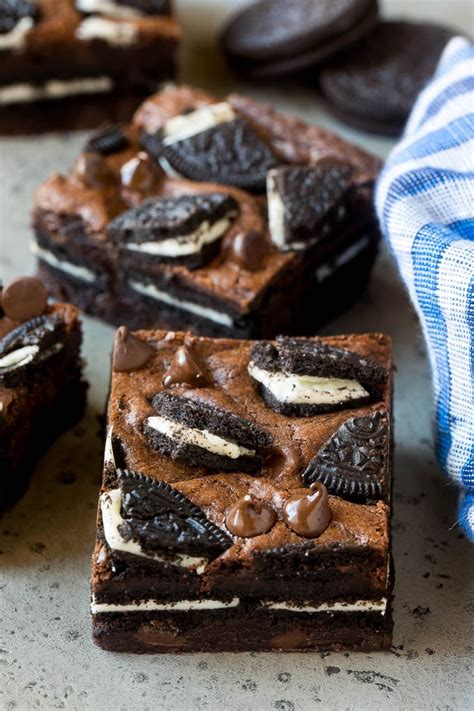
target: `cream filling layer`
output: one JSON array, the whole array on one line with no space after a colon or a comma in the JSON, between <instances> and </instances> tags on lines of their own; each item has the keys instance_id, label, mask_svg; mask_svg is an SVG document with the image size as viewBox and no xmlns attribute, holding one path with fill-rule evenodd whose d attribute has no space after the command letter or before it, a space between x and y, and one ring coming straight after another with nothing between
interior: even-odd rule
<instances>
[{"instance_id":1,"label":"cream filling layer","mask_svg":"<svg viewBox=\"0 0 474 711\"><path fill-rule=\"evenodd\" d=\"M125 522L121 514L122 496L120 489L114 489L104 493L100 497L100 505L105 539L111 549L150 559L183 568L192 569L198 574L202 574L208 562L207 558L190 556L182 554L175 554L172 559L162 556L158 553L144 552L138 542L131 539L127 540L120 534L119 527Z\"/></svg>"},{"instance_id":2,"label":"cream filling layer","mask_svg":"<svg viewBox=\"0 0 474 711\"><path fill-rule=\"evenodd\" d=\"M9 32L0 35L0 50L19 49L23 47L25 38L27 34L32 28L34 24L33 18L29 17L22 17Z\"/></svg>"},{"instance_id":3,"label":"cream filling layer","mask_svg":"<svg viewBox=\"0 0 474 711\"><path fill-rule=\"evenodd\" d=\"M183 235L172 238L168 238L161 241L137 243L128 243L125 245L128 250L145 253L153 255L169 257L179 257L199 253L205 245L212 243L223 236L232 222L227 218L223 218L211 225L208 220L203 222L198 229L188 235Z\"/></svg>"},{"instance_id":4,"label":"cream filling layer","mask_svg":"<svg viewBox=\"0 0 474 711\"><path fill-rule=\"evenodd\" d=\"M32 361L39 351L39 345L27 345L11 352L0 358L0 369L7 368L18 368L26 365Z\"/></svg>"},{"instance_id":5,"label":"cream filling layer","mask_svg":"<svg viewBox=\"0 0 474 711\"><path fill-rule=\"evenodd\" d=\"M248 449L233 442L229 441L214 434L205 429L201 430L192 428L164 417L158 416L151 416L146 421L147 425L158 432L166 436L185 444L194 445L206 450L214 454L235 459L245 455L255 455L255 450Z\"/></svg>"},{"instance_id":6,"label":"cream filling layer","mask_svg":"<svg viewBox=\"0 0 474 711\"><path fill-rule=\"evenodd\" d=\"M116 19L128 19L142 16L142 13L138 9L126 6L119 5L111 0L76 0L76 7L79 12L88 13L86 14L100 13Z\"/></svg>"},{"instance_id":7,"label":"cream filling layer","mask_svg":"<svg viewBox=\"0 0 474 711\"><path fill-rule=\"evenodd\" d=\"M365 236L354 243L341 253L333 258L330 262L323 264L315 269L315 274L317 281L323 281L328 278L340 268L348 263L353 259L367 247L368 247L371 241L370 236Z\"/></svg>"},{"instance_id":8,"label":"cream filling layer","mask_svg":"<svg viewBox=\"0 0 474 711\"><path fill-rule=\"evenodd\" d=\"M345 612L349 613L356 612L377 612L383 615L386 611L387 605L387 599L383 598L379 600L357 600L353 602L340 602L322 603L318 605L313 605L309 603L303 604L294 604L286 602L273 602L261 601L262 607L269 609L282 610L290 612L316 613L323 612L331 613L332 612Z\"/></svg>"},{"instance_id":9,"label":"cream filling layer","mask_svg":"<svg viewBox=\"0 0 474 711\"><path fill-rule=\"evenodd\" d=\"M131 45L136 42L137 36L137 30L135 26L128 22L120 22L96 16L92 16L83 20L76 30L76 37L81 40L87 41L94 40L101 40L112 46L122 47Z\"/></svg>"},{"instance_id":10,"label":"cream filling layer","mask_svg":"<svg viewBox=\"0 0 474 711\"><path fill-rule=\"evenodd\" d=\"M225 102L221 102L199 108L189 114L179 115L168 120L164 127L164 145L169 145L176 142L181 141L222 123L229 122L235 119L236 115L231 106Z\"/></svg>"},{"instance_id":11,"label":"cream filling layer","mask_svg":"<svg viewBox=\"0 0 474 711\"><path fill-rule=\"evenodd\" d=\"M359 382L350 379L326 378L315 376L297 375L289 373L268 371L260 368L251 361L248 367L249 375L262 384L280 402L291 404L334 404L362 398L370 395Z\"/></svg>"},{"instance_id":12,"label":"cream filling layer","mask_svg":"<svg viewBox=\"0 0 474 711\"><path fill-rule=\"evenodd\" d=\"M96 77L78 78L67 80L50 80L39 86L27 83L22 83L14 84L0 88L0 104L5 105L17 103L25 103L37 101L45 99L56 99L70 96L111 92L114 86L112 79L105 76Z\"/></svg>"},{"instance_id":13,"label":"cream filling layer","mask_svg":"<svg viewBox=\"0 0 474 711\"><path fill-rule=\"evenodd\" d=\"M58 258L51 252L41 247L33 240L30 245L31 250L34 255L54 268L69 274L81 280L91 283L96 280L96 274L84 266L80 266L67 261L61 260Z\"/></svg>"},{"instance_id":14,"label":"cream filling layer","mask_svg":"<svg viewBox=\"0 0 474 711\"><path fill-rule=\"evenodd\" d=\"M165 292L158 289L153 285L140 283L135 280L129 280L130 287L137 292L171 306L194 314L198 316L215 322L228 327L233 327L233 320L228 314L191 302L178 299Z\"/></svg>"},{"instance_id":15,"label":"cream filling layer","mask_svg":"<svg viewBox=\"0 0 474 711\"><path fill-rule=\"evenodd\" d=\"M267 193L268 217L271 240L279 250L291 247L285 241L284 218L284 205L282 200L275 187L275 176L277 172L274 168L267 173Z\"/></svg>"}]
</instances>

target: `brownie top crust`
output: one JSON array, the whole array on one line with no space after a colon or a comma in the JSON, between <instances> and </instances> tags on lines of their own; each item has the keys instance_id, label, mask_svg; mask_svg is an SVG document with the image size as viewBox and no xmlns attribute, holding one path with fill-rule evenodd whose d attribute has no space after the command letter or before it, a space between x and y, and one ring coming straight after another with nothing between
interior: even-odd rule
<instances>
[{"instance_id":1,"label":"brownie top crust","mask_svg":"<svg viewBox=\"0 0 474 711\"><path fill-rule=\"evenodd\" d=\"M273 409L264 398L248 370L253 345L251 341L214 340L182 333L138 331L133 335L146 343L156 351L144 366L131 372L113 372L108 409L108 433L111 449L106 456L103 495L121 485L119 470L135 472L168 485L184 496L230 539L227 548L209 564L209 571L232 565L232 561L244 566L259 557L294 551L353 550L362 547L376 551L382 561L386 560L388 543L388 507L390 467L391 346L389 337L379 334L352 335L310 340L326 347L346 350L386 371L382 389L364 406L345 405L334 411L316 415L288 416ZM380 486L373 497L362 491L363 497L353 500L344 490L329 496L330 520L325 516L323 530L318 537L300 535L284 522L292 520L285 508L290 498L296 499L314 491L318 497L320 485L302 477L318 452L330 464L326 449L338 433L346 447L348 443L340 433L342 427L351 428L354 417L359 424L367 419L383 420L387 428L383 442L385 466ZM259 451L260 461L257 470L247 471L243 466L248 458L240 452L235 453L236 461L244 464L228 470L205 466L190 449L175 452L160 440L158 447L150 440L145 423L167 415L167 410L159 406L163 397L168 408L171 401L195 402L199 417L195 419L188 407L185 424L203 431L203 418L208 411L220 416L219 435L227 436L225 412L258 426L259 441L247 440L246 447L264 446ZM257 527L248 537L234 536L236 507L247 515L254 501L258 502L249 527ZM168 380L169 370L176 370L176 362L182 360L183 351L187 352L202 376L196 383L185 368L180 379ZM184 421L175 409L172 414L175 424ZM268 514L268 507L276 512L276 520ZM350 446L359 446L358 440Z\"/></svg>"},{"instance_id":2,"label":"brownie top crust","mask_svg":"<svg viewBox=\"0 0 474 711\"><path fill-rule=\"evenodd\" d=\"M219 300L223 309L239 316L257 308L267 287L297 265L301 257L294 250L279 250L272 239L268 223L265 184L260 179L272 165L311 165L329 157L343 161L350 166L351 188L360 193L370 192L380 167L378 160L329 132L278 113L271 108L241 96L231 95L221 102L203 91L184 86L166 88L143 103L129 125L105 140L102 152L97 141L81 155L69 175L56 175L42 185L36 193L33 218L36 228L61 241L61 225L68 220L77 221L91 242L118 261L123 254L133 267L138 263L138 273L161 284L170 284ZM221 233L215 236L210 255L196 266L184 264L173 256L187 253L182 246L169 259L159 255L167 254L169 238L163 246L148 242L140 248L139 240L117 235L115 219L126 211L138 208L145 200L160 199L171 213L169 202L186 196L215 195L221 193L236 205ZM127 235L133 235L133 228L127 227ZM114 143L119 150L109 150ZM248 183L249 174L255 182Z\"/></svg>"}]
</instances>

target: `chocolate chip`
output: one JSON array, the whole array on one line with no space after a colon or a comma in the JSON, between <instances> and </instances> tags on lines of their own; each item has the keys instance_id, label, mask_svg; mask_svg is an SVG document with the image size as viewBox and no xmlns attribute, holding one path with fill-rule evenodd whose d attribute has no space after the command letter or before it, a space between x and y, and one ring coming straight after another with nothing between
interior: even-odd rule
<instances>
[{"instance_id":1,"label":"chocolate chip","mask_svg":"<svg viewBox=\"0 0 474 711\"><path fill-rule=\"evenodd\" d=\"M186 385L194 387L198 387L205 384L205 378L203 369L197 359L188 346L185 345L178 348L173 357L170 364L163 377L163 384L168 388L175 384Z\"/></svg>"},{"instance_id":2,"label":"chocolate chip","mask_svg":"<svg viewBox=\"0 0 474 711\"><path fill-rule=\"evenodd\" d=\"M123 326L118 328L115 335L113 351L113 370L116 372L130 372L139 370L145 366L155 352L153 347L130 332L127 327Z\"/></svg>"},{"instance_id":3,"label":"chocolate chip","mask_svg":"<svg viewBox=\"0 0 474 711\"><path fill-rule=\"evenodd\" d=\"M330 493L352 501L369 502L382 498L387 478L388 420L386 411L377 411L363 417L354 417L345 421L310 462L302 475L303 482L308 486L316 481L322 482Z\"/></svg>"},{"instance_id":4,"label":"chocolate chip","mask_svg":"<svg viewBox=\"0 0 474 711\"><path fill-rule=\"evenodd\" d=\"M41 315L45 310L47 303L47 291L45 286L39 279L32 277L19 277L10 282L3 288L2 295L2 304L4 313L13 320L20 321L24 321Z\"/></svg>"},{"instance_id":5,"label":"chocolate chip","mask_svg":"<svg viewBox=\"0 0 474 711\"><path fill-rule=\"evenodd\" d=\"M165 482L149 477L137 472L125 470L118 470L119 481L122 492L122 516L124 521L119 530L124 538L138 541L143 550L153 552L163 550L195 556L214 558L232 545L232 539L206 517L203 511L196 506L183 494Z\"/></svg>"},{"instance_id":6,"label":"chocolate chip","mask_svg":"<svg viewBox=\"0 0 474 711\"><path fill-rule=\"evenodd\" d=\"M84 148L84 152L97 152L105 156L111 154L121 151L129 145L129 140L120 126L115 124L110 124L99 129L91 136Z\"/></svg>"},{"instance_id":7,"label":"chocolate chip","mask_svg":"<svg viewBox=\"0 0 474 711\"><path fill-rule=\"evenodd\" d=\"M29 17L35 20L37 19L39 14L37 4L32 0L0 0L0 34L6 34L13 30L17 23L24 18Z\"/></svg>"},{"instance_id":8,"label":"chocolate chip","mask_svg":"<svg viewBox=\"0 0 474 711\"><path fill-rule=\"evenodd\" d=\"M122 185L126 188L146 193L151 190L159 178L160 174L155 164L153 164L147 154L143 152L139 152L138 154L122 165L120 173Z\"/></svg>"},{"instance_id":9,"label":"chocolate chip","mask_svg":"<svg viewBox=\"0 0 474 711\"><path fill-rule=\"evenodd\" d=\"M94 152L87 152L80 155L75 164L74 168L74 172L88 187L99 189L112 186L116 181L116 177L114 173L107 163L105 159L100 153Z\"/></svg>"},{"instance_id":10,"label":"chocolate chip","mask_svg":"<svg viewBox=\"0 0 474 711\"><path fill-rule=\"evenodd\" d=\"M265 235L254 230L249 230L251 231L238 233L234 238L231 247L230 254L231 260L248 270L255 271L259 269L268 253L268 244Z\"/></svg>"},{"instance_id":11,"label":"chocolate chip","mask_svg":"<svg viewBox=\"0 0 474 711\"><path fill-rule=\"evenodd\" d=\"M329 505L328 494L324 485L319 482L315 482L311 487L310 491L294 493L285 503L283 510L283 517L287 525L295 532L299 535L308 538L316 538L320 536L328 526L331 520L331 511Z\"/></svg>"},{"instance_id":12,"label":"chocolate chip","mask_svg":"<svg viewBox=\"0 0 474 711\"><path fill-rule=\"evenodd\" d=\"M232 535L243 537L253 537L268 532L273 526L276 520L276 514L273 508L268 504L249 495L246 495L230 508L226 514L226 527Z\"/></svg>"}]
</instances>

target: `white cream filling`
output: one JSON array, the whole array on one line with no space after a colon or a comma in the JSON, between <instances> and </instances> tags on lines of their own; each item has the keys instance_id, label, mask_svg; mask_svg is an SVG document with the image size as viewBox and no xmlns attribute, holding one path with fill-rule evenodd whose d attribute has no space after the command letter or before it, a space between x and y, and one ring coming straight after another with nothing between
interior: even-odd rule
<instances>
[{"instance_id":1,"label":"white cream filling","mask_svg":"<svg viewBox=\"0 0 474 711\"><path fill-rule=\"evenodd\" d=\"M367 247L368 247L371 241L370 236L365 236L351 245L341 253L330 260L330 262L323 264L316 269L315 272L316 279L321 282L328 278L340 268L348 263Z\"/></svg>"},{"instance_id":2,"label":"white cream filling","mask_svg":"<svg viewBox=\"0 0 474 711\"><path fill-rule=\"evenodd\" d=\"M275 177L278 171L273 169L267 172L267 184L266 182L269 227L271 239L278 249L288 248L290 246L285 242L284 215L284 205L282 200L275 188Z\"/></svg>"},{"instance_id":3,"label":"white cream filling","mask_svg":"<svg viewBox=\"0 0 474 711\"><path fill-rule=\"evenodd\" d=\"M149 284L143 284L134 280L130 280L129 285L132 289L146 296L162 302L173 307L189 312L201 317L215 322L228 327L233 327L233 320L228 314L191 302L178 299L165 292L158 289L153 285Z\"/></svg>"},{"instance_id":4,"label":"white cream filling","mask_svg":"<svg viewBox=\"0 0 474 711\"><path fill-rule=\"evenodd\" d=\"M81 40L89 41L94 39L101 40L112 46L128 46L134 43L137 38L137 29L133 24L125 22L117 22L113 20L95 16L91 16L83 20L76 30L76 37Z\"/></svg>"},{"instance_id":5,"label":"white cream filling","mask_svg":"<svg viewBox=\"0 0 474 711\"><path fill-rule=\"evenodd\" d=\"M0 368L18 368L26 365L32 361L39 351L39 345L27 345L11 352L0 358Z\"/></svg>"},{"instance_id":6,"label":"white cream filling","mask_svg":"<svg viewBox=\"0 0 474 711\"><path fill-rule=\"evenodd\" d=\"M188 114L175 116L166 122L163 130L164 136L164 145L168 145L188 138L202 132L219 124L234 120L236 116L231 106L225 102L221 102L199 108Z\"/></svg>"},{"instance_id":7,"label":"white cream filling","mask_svg":"<svg viewBox=\"0 0 474 711\"><path fill-rule=\"evenodd\" d=\"M326 378L315 376L297 375L289 373L268 371L260 368L251 361L248 367L249 374L271 392L274 397L280 402L295 404L331 404L344 402L368 396L368 392L359 382L350 379Z\"/></svg>"},{"instance_id":8,"label":"white cream filling","mask_svg":"<svg viewBox=\"0 0 474 711\"><path fill-rule=\"evenodd\" d=\"M245 455L255 456L255 451L239 445L235 443L222 438L212 433L205 429L201 430L189 427L183 424L161 416L151 416L146 421L147 425L158 432L166 436L185 444L194 445L206 450L214 454L235 459Z\"/></svg>"},{"instance_id":9,"label":"white cream filling","mask_svg":"<svg viewBox=\"0 0 474 711\"><path fill-rule=\"evenodd\" d=\"M17 23L9 32L0 35L0 50L17 49L23 47L25 38L27 34L32 28L34 24L34 21L32 17L22 17Z\"/></svg>"},{"instance_id":10,"label":"white cream filling","mask_svg":"<svg viewBox=\"0 0 474 711\"><path fill-rule=\"evenodd\" d=\"M106 438L104 452L104 467L109 464L115 467L115 459L113 451L112 442L112 428L109 428Z\"/></svg>"},{"instance_id":11,"label":"white cream filling","mask_svg":"<svg viewBox=\"0 0 474 711\"><path fill-rule=\"evenodd\" d=\"M118 528L125 522L121 514L122 495L120 489L114 489L104 493L100 497L100 503L104 533L107 543L111 549L150 559L183 568L192 569L198 574L203 573L208 561L206 558L189 556L182 554L175 554L172 559L161 556L157 553L148 552L144 552L137 541L124 539Z\"/></svg>"},{"instance_id":12,"label":"white cream filling","mask_svg":"<svg viewBox=\"0 0 474 711\"><path fill-rule=\"evenodd\" d=\"M315 606L308 603L304 604L295 604L284 602L272 602L262 601L261 605L268 609L283 610L291 612L304 612L308 613L329 612L378 612L385 615L387 604L387 598L375 601L371 600L358 600L350 603L341 601L339 602L323 603Z\"/></svg>"},{"instance_id":13,"label":"white cream filling","mask_svg":"<svg viewBox=\"0 0 474 711\"><path fill-rule=\"evenodd\" d=\"M96 280L96 274L84 266L81 266L59 259L51 252L41 247L33 240L30 245L30 249L35 256L47 263L54 268L69 274L77 278L91 283Z\"/></svg>"},{"instance_id":14,"label":"white cream filling","mask_svg":"<svg viewBox=\"0 0 474 711\"><path fill-rule=\"evenodd\" d=\"M119 5L111 0L76 0L76 9L80 12L89 14L100 13L116 19L127 19L139 17L143 14L137 9L132 7Z\"/></svg>"},{"instance_id":15,"label":"white cream filling","mask_svg":"<svg viewBox=\"0 0 474 711\"><path fill-rule=\"evenodd\" d=\"M226 218L222 218L212 225L206 220L193 232L188 235L182 235L172 238L168 238L161 241L137 243L128 243L125 245L127 249L138 252L167 257L176 257L185 256L197 253L201 251L204 245L214 242L225 234L231 223L230 219Z\"/></svg>"},{"instance_id":16,"label":"white cream filling","mask_svg":"<svg viewBox=\"0 0 474 711\"><path fill-rule=\"evenodd\" d=\"M0 88L0 104L4 105L18 103L25 103L48 99L56 99L70 96L110 92L113 88L113 82L109 77L103 76L97 77L81 78L66 80L50 80L41 85L37 85L26 83L22 83L14 84Z\"/></svg>"},{"instance_id":17,"label":"white cream filling","mask_svg":"<svg viewBox=\"0 0 474 711\"><path fill-rule=\"evenodd\" d=\"M146 600L122 604L97 603L93 595L91 605L91 612L94 614L105 612L164 611L178 612L182 611L186 612L194 610L210 610L230 608L238 606L240 602L239 598L234 598L229 601L224 601L208 599L188 600L182 600L166 603L162 603L155 600Z\"/></svg>"}]
</instances>

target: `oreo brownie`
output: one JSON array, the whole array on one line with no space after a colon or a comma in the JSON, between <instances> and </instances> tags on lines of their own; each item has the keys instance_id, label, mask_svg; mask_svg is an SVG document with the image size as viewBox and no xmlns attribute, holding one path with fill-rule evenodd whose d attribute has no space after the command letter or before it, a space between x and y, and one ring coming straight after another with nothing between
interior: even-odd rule
<instances>
[{"instance_id":1,"label":"oreo brownie","mask_svg":"<svg viewBox=\"0 0 474 711\"><path fill-rule=\"evenodd\" d=\"M391 640L390 493L391 451L391 364L389 339L379 333L267 343L198 337L185 333L158 331L131 332L122 327L116 334L107 420L107 433L92 574L92 612L94 641L105 649L123 652L361 650L389 649ZM368 399L343 403L325 414L278 411L249 372L259 347L281 351L283 345L289 353L281 362L302 373L315 363L335 359L325 377L354 375L368 387ZM305 387L319 394L320 387L309 379Z\"/></svg>"},{"instance_id":2,"label":"oreo brownie","mask_svg":"<svg viewBox=\"0 0 474 711\"><path fill-rule=\"evenodd\" d=\"M278 333L307 334L348 306L363 290L377 252L379 232L372 206L373 185L379 169L379 161L329 132L282 115L267 106L234 94L219 102L201 90L170 86L143 103L129 126L110 126L91 136L68 176L56 175L41 186L36 194L33 218L38 269L52 293L117 326L124 323L132 329L157 327L198 332L203 335L253 338L272 337Z\"/></svg>"},{"instance_id":3,"label":"oreo brownie","mask_svg":"<svg viewBox=\"0 0 474 711\"><path fill-rule=\"evenodd\" d=\"M82 361L80 357L81 327L76 309L68 304L47 305L47 291L37 278L23 277L14 280L6 285L1 293L0 326L0 511L14 503L24 492L37 459L53 440L81 417L85 403L86 384L81 380Z\"/></svg>"},{"instance_id":4,"label":"oreo brownie","mask_svg":"<svg viewBox=\"0 0 474 711\"><path fill-rule=\"evenodd\" d=\"M27 0L0 0L0 131L4 133L18 133L70 128L85 128L97 125L106 117L124 120L157 82L175 77L176 56L181 37L180 27L172 16L169 0Z\"/></svg>"}]
</instances>

